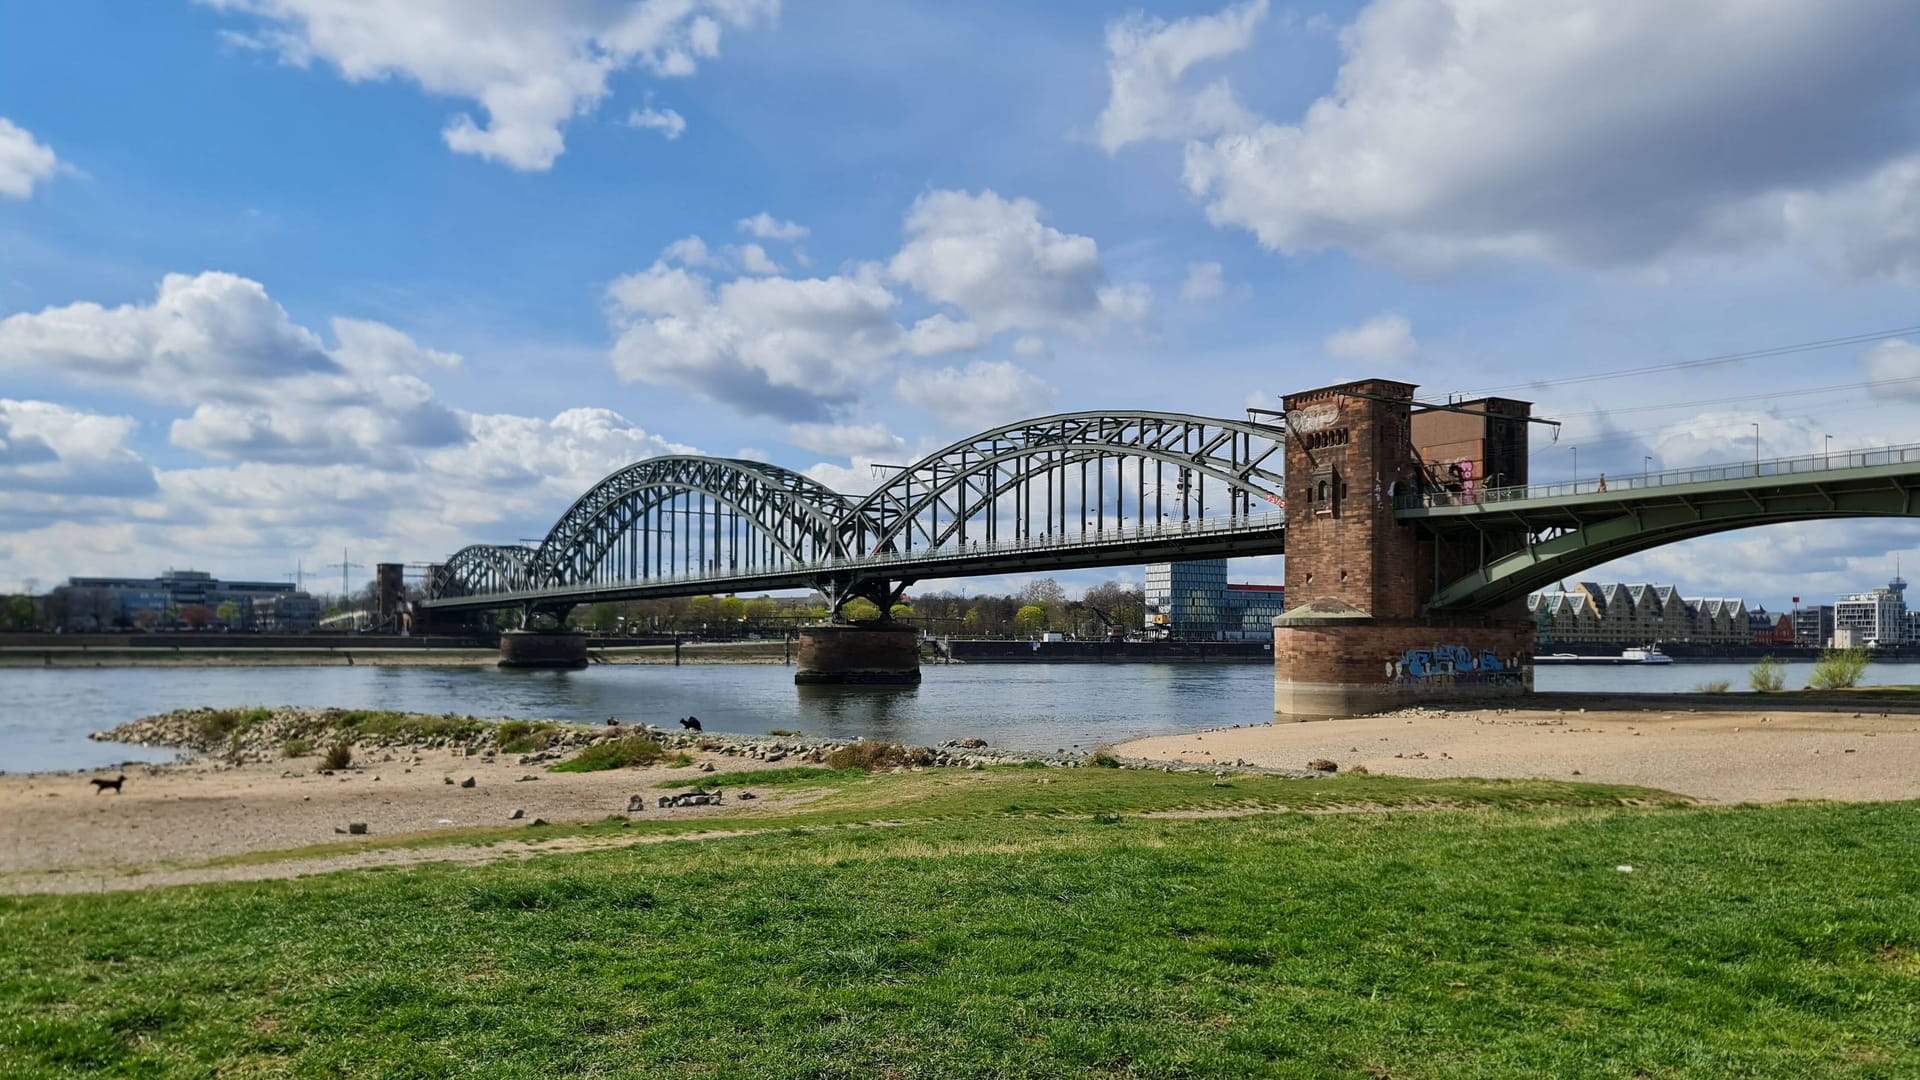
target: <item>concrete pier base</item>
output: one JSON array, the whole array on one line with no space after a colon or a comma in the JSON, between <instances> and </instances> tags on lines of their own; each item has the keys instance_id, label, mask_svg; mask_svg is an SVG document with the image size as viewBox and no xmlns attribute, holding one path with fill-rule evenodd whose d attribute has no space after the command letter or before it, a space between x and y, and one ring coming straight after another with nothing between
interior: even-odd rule
<instances>
[{"instance_id":1,"label":"concrete pier base","mask_svg":"<svg viewBox=\"0 0 1920 1080\"><path fill-rule=\"evenodd\" d=\"M574 631L513 630L501 634L499 666L511 668L583 668L588 666L587 649L588 635Z\"/></svg>"},{"instance_id":2,"label":"concrete pier base","mask_svg":"<svg viewBox=\"0 0 1920 1080\"><path fill-rule=\"evenodd\" d=\"M917 685L921 680L918 655L918 632L910 627L882 623L821 625L799 629L795 684Z\"/></svg>"},{"instance_id":3,"label":"concrete pier base","mask_svg":"<svg viewBox=\"0 0 1920 1080\"><path fill-rule=\"evenodd\" d=\"M1496 703L1532 692L1534 626L1525 617L1410 620L1377 619L1339 600L1322 599L1274 618L1275 720L1281 722L1356 716L1427 703Z\"/></svg>"}]
</instances>

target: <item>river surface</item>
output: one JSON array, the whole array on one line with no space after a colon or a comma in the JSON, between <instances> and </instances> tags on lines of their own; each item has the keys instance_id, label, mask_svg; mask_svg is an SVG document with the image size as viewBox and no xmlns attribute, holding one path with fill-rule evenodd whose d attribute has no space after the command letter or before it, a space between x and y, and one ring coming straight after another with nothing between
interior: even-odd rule
<instances>
[{"instance_id":1,"label":"river surface","mask_svg":"<svg viewBox=\"0 0 1920 1080\"><path fill-rule=\"evenodd\" d=\"M176 707L329 706L600 723L610 716L672 727L682 716L697 715L706 730L757 735L778 727L838 739L873 737L922 746L975 735L1001 747L1026 750L1088 749L1140 736L1272 721L1272 671L1265 664L928 665L918 688L795 687L790 667L775 665L612 665L565 672L485 668L315 667L0 669L7 707L0 715L0 772L98 768L129 760L165 761L174 755L163 749L91 742L87 733ZM1540 666L1535 685L1541 691L1684 692L1721 679L1745 691L1750 663L1680 663L1655 667ZM1920 663L1888 663L1869 666L1864 684L1920 684ZM1787 664L1786 688L1803 688L1812 664Z\"/></svg>"}]
</instances>

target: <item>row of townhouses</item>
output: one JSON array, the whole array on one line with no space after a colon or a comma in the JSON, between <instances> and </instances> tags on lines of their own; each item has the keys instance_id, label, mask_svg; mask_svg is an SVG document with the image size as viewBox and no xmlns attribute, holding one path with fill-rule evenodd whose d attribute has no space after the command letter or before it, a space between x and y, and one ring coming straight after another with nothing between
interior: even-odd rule
<instances>
[{"instance_id":1,"label":"row of townhouses","mask_svg":"<svg viewBox=\"0 0 1920 1080\"><path fill-rule=\"evenodd\" d=\"M1904 601L1905 582L1896 576L1885 588L1840 597L1833 605L1801 605L1797 597L1792 612L1769 612L1763 605L1750 608L1739 598L1681 597L1675 587L1662 585L1583 582L1574 587L1534 594L1527 599L1541 645L1595 643L1627 646L1659 642L1718 644L1802 645L1812 647L1884 646L1920 643L1920 611L1908 611Z\"/></svg>"}]
</instances>

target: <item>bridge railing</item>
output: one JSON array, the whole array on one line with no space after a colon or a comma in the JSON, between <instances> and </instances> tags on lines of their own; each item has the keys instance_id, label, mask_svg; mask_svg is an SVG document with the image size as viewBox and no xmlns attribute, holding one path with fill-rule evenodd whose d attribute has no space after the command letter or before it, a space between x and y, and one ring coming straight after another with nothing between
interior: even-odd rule
<instances>
[{"instance_id":1,"label":"bridge railing","mask_svg":"<svg viewBox=\"0 0 1920 1080\"><path fill-rule=\"evenodd\" d=\"M1920 444L1906 444L1875 449L1845 451L1619 475L1582 478L1550 483L1456 490L1449 489L1404 493L1395 497L1396 508L1407 509L1484 505L1545 498L1642 493L1656 489L1713 482L1801 476L1891 465L1920 464Z\"/></svg>"},{"instance_id":2,"label":"bridge railing","mask_svg":"<svg viewBox=\"0 0 1920 1080\"><path fill-rule=\"evenodd\" d=\"M878 552L851 558L829 558L809 564L798 564L779 568L774 575L788 577L862 570L882 570L903 565L930 566L988 556L1030 554L1037 551L1073 548L1093 548L1145 541L1267 533L1285 526L1285 513L1277 511L1032 537L986 543L977 541L933 550ZM741 573L730 567L715 567L702 572L607 581L598 581L536 589L501 589L445 598L450 601L510 596L528 601L563 599L568 595L640 587L711 584L717 586L738 578L770 576L766 573Z\"/></svg>"}]
</instances>

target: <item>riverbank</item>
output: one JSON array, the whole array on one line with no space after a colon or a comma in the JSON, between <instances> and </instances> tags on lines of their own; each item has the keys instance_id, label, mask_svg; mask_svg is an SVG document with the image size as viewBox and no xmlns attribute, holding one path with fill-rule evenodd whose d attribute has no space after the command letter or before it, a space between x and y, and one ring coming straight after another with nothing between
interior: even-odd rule
<instances>
[{"instance_id":1,"label":"riverbank","mask_svg":"<svg viewBox=\"0 0 1920 1080\"><path fill-rule=\"evenodd\" d=\"M501 655L495 647L393 647L349 645L236 647L217 644L117 646L0 646L0 668L193 667L285 667L356 666L473 667L497 665ZM779 642L717 643L668 645L589 647L591 663L658 665L689 664L781 664L791 661L792 649Z\"/></svg>"},{"instance_id":2,"label":"riverbank","mask_svg":"<svg viewBox=\"0 0 1920 1080\"><path fill-rule=\"evenodd\" d=\"M1920 799L1920 716L1911 697L1896 704L1866 693L1851 707L1835 707L1828 698L1750 695L1759 700L1734 704L1718 694L1709 707L1677 696L1646 703L1630 696L1569 698L1569 704L1519 709L1409 709L1378 716L1245 727L1128 741L1112 748L1118 754L1186 763L1298 768L1317 758L1375 774L1431 778L1464 776L1555 779L1644 786L1720 803L1802 800L1867 801Z\"/></svg>"}]
</instances>

